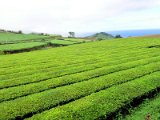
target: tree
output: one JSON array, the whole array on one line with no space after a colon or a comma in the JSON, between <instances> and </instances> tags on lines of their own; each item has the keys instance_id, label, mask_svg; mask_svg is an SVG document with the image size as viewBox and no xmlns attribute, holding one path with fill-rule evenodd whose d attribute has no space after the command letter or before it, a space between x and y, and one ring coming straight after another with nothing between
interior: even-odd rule
<instances>
[{"instance_id":1,"label":"tree","mask_svg":"<svg viewBox=\"0 0 160 120\"><path fill-rule=\"evenodd\" d=\"M122 38L122 36L120 35L116 35L115 38Z\"/></svg>"},{"instance_id":2,"label":"tree","mask_svg":"<svg viewBox=\"0 0 160 120\"><path fill-rule=\"evenodd\" d=\"M69 32L69 37L74 38L75 36L75 32Z\"/></svg>"},{"instance_id":3,"label":"tree","mask_svg":"<svg viewBox=\"0 0 160 120\"><path fill-rule=\"evenodd\" d=\"M22 31L20 30L19 29L18 34L22 34Z\"/></svg>"}]
</instances>

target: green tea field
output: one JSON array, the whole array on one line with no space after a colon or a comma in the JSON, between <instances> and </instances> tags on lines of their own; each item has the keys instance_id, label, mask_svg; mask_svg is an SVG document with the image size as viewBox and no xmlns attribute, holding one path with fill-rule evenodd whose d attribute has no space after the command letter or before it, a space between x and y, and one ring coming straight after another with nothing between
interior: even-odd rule
<instances>
[{"instance_id":1,"label":"green tea field","mask_svg":"<svg viewBox=\"0 0 160 120\"><path fill-rule=\"evenodd\" d=\"M7 32L0 32L0 43L13 43L22 42L26 42L31 40L44 39L48 38L48 36L41 35L35 34L19 34Z\"/></svg>"},{"instance_id":2,"label":"green tea field","mask_svg":"<svg viewBox=\"0 0 160 120\"><path fill-rule=\"evenodd\" d=\"M22 34L6 32L0 32L0 54L10 54L15 53L26 52L36 50L43 49L51 47L68 46L66 45L81 44L79 43L89 42L90 40L81 39L75 38L66 38L61 40L57 39L60 36L52 35L48 35L32 34Z\"/></svg>"},{"instance_id":3,"label":"green tea field","mask_svg":"<svg viewBox=\"0 0 160 120\"><path fill-rule=\"evenodd\" d=\"M150 117L154 120L160 120L160 43L160 38L125 38L99 41L91 42L87 42L82 39L71 39L67 38L63 43L71 46L65 46L40 50L15 54L0 55L0 120L80 120L92 120L96 119L119 120L145 120L145 118ZM9 44L7 48L0 44L0 49L17 49L17 46L13 44ZM61 44L63 40L52 40L49 42ZM30 43L23 45L23 43L17 43L24 47L32 47ZM44 45L44 42L33 42L32 45ZM74 44L80 42L84 44Z\"/></svg>"}]
</instances>

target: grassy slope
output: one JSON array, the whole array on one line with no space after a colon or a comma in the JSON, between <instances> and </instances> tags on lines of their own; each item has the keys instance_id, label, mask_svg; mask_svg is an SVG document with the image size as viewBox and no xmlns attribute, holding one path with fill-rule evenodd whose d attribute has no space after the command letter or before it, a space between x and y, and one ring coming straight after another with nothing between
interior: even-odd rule
<instances>
[{"instance_id":1,"label":"grassy slope","mask_svg":"<svg viewBox=\"0 0 160 120\"><path fill-rule=\"evenodd\" d=\"M77 38L76 39L74 38L66 38L65 40L69 41L78 42L78 43L81 42L89 42L89 40Z\"/></svg>"},{"instance_id":2,"label":"grassy slope","mask_svg":"<svg viewBox=\"0 0 160 120\"><path fill-rule=\"evenodd\" d=\"M50 41L53 45L54 44L67 45L69 45L77 43L77 42L70 41L64 40L52 40Z\"/></svg>"},{"instance_id":3,"label":"grassy slope","mask_svg":"<svg viewBox=\"0 0 160 120\"><path fill-rule=\"evenodd\" d=\"M52 49L12 55L2 55L0 58L0 69L0 93L1 97L0 110L0 119L14 119L18 116L24 116L31 113L38 114L32 118L39 119L45 119L59 116L66 119L70 117L77 118L92 118L92 114L96 118L116 110L122 106L126 101L130 101L134 98L148 92L157 87L160 87L158 79L159 79L159 74L160 66L159 68L160 53L159 48L146 48L149 46L160 44L159 39L147 39L130 38L126 39L120 39L105 41L88 43ZM122 98L121 97L127 89L131 91ZM107 99L110 94L115 99ZM42 115L37 113L42 112ZM138 88L140 90L137 92L136 92ZM116 104L112 105L116 102ZM153 83L155 84L148 84Z\"/></svg>"},{"instance_id":4,"label":"grassy slope","mask_svg":"<svg viewBox=\"0 0 160 120\"><path fill-rule=\"evenodd\" d=\"M0 42L13 42L23 40L34 39L39 38L43 38L47 37L47 36L32 34L22 34L8 33L4 32L6 33L3 32L0 32Z\"/></svg>"},{"instance_id":5,"label":"grassy slope","mask_svg":"<svg viewBox=\"0 0 160 120\"><path fill-rule=\"evenodd\" d=\"M76 38L67 38L63 40L51 40L50 42L53 44L66 45L70 45L78 43L91 42L88 40Z\"/></svg>"},{"instance_id":6,"label":"grassy slope","mask_svg":"<svg viewBox=\"0 0 160 120\"><path fill-rule=\"evenodd\" d=\"M79 39L74 39L70 38L72 39L62 40L51 40L54 38L49 38L50 36L39 35L35 34L19 34L6 32L4 33L5 32L0 32L0 44L3 44L1 45L0 46L0 54L3 54L4 51L8 51L13 52L17 50L23 50L22 52L23 52L27 49L28 50L36 47L41 46L48 44L49 46L49 43L59 45L71 45L76 43L80 43L84 41L83 39L83 41ZM11 44L8 43L13 43ZM18 51L20 52L22 51Z\"/></svg>"}]
</instances>

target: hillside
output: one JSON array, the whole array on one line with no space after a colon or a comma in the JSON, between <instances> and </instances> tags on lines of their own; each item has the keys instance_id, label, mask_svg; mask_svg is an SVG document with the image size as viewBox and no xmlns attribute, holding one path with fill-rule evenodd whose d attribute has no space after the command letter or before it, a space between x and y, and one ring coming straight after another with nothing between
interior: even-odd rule
<instances>
[{"instance_id":1,"label":"hillside","mask_svg":"<svg viewBox=\"0 0 160 120\"><path fill-rule=\"evenodd\" d=\"M26 52L36 50L49 48L56 47L65 46L69 45L78 44L86 42L90 42L91 41L83 39L75 38L68 38L62 39L63 38L59 35L55 35L35 34L27 34L12 32L7 32L1 31L0 34L0 54L8 54L15 53ZM59 40L60 37L62 40Z\"/></svg>"},{"instance_id":2,"label":"hillside","mask_svg":"<svg viewBox=\"0 0 160 120\"><path fill-rule=\"evenodd\" d=\"M105 119L112 120L112 118L116 118L121 113L125 120L126 114L136 108L140 103L140 105L144 104L146 108L152 104L152 100L158 101L159 98L155 97L156 95L160 95L160 47L153 47L160 45L160 39L146 38L128 38L124 39L120 39L91 42L69 46L55 48L11 55L1 55L0 58L0 69L0 120L16 119L37 120L55 120L59 119L66 120L75 120L79 119L84 120ZM154 106L155 110L153 117L157 117L159 106ZM148 113L144 113L142 118L146 117ZM146 104L145 99L147 99L150 104ZM137 111L144 111L144 109L137 109Z\"/></svg>"},{"instance_id":3,"label":"hillside","mask_svg":"<svg viewBox=\"0 0 160 120\"><path fill-rule=\"evenodd\" d=\"M99 32L101 33L97 33L93 35L86 37L93 40L104 40L113 39L115 37L110 34L103 32Z\"/></svg>"},{"instance_id":4,"label":"hillside","mask_svg":"<svg viewBox=\"0 0 160 120\"><path fill-rule=\"evenodd\" d=\"M25 42L33 40L42 39L48 38L49 36L40 35L36 34L20 34L8 32L0 32L0 43L10 43L21 42Z\"/></svg>"}]
</instances>

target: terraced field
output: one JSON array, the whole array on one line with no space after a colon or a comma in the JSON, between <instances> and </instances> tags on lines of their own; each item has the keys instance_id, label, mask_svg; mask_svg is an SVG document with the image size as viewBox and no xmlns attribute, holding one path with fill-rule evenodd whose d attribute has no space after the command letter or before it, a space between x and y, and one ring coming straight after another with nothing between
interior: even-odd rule
<instances>
[{"instance_id":1,"label":"terraced field","mask_svg":"<svg viewBox=\"0 0 160 120\"><path fill-rule=\"evenodd\" d=\"M3 53L15 51L27 50L28 48L28 50L34 48L38 47L42 47L48 44L44 42L27 42L29 43L24 43L10 44L0 45L0 52L5 52Z\"/></svg>"},{"instance_id":2,"label":"terraced field","mask_svg":"<svg viewBox=\"0 0 160 120\"><path fill-rule=\"evenodd\" d=\"M0 32L0 43L14 43L21 42L25 42L36 39L44 39L49 37L47 36L35 34L18 34L7 32Z\"/></svg>"},{"instance_id":3,"label":"terraced field","mask_svg":"<svg viewBox=\"0 0 160 120\"><path fill-rule=\"evenodd\" d=\"M67 38L60 40L56 39L61 37L57 35L46 35L48 36L37 34L22 34L6 32L0 32L0 55L3 54L9 54L22 52L26 52L36 50L49 48L54 47L64 46L76 44L83 43L87 41L88 42L89 40L80 39L74 38Z\"/></svg>"},{"instance_id":4,"label":"terraced field","mask_svg":"<svg viewBox=\"0 0 160 120\"><path fill-rule=\"evenodd\" d=\"M81 37L81 39L79 38L74 39L76 38L67 38L64 40L68 41L77 42L87 42L91 40L82 39Z\"/></svg>"},{"instance_id":5,"label":"terraced field","mask_svg":"<svg viewBox=\"0 0 160 120\"><path fill-rule=\"evenodd\" d=\"M65 45L63 46L69 45L78 44L87 42L91 42L91 40L84 39L76 38L66 38L63 40L56 40L56 39L49 41L51 44L60 45Z\"/></svg>"},{"instance_id":6,"label":"terraced field","mask_svg":"<svg viewBox=\"0 0 160 120\"><path fill-rule=\"evenodd\" d=\"M49 41L53 44L62 45L70 45L78 43L78 42L71 41L63 40L53 40Z\"/></svg>"},{"instance_id":7,"label":"terraced field","mask_svg":"<svg viewBox=\"0 0 160 120\"><path fill-rule=\"evenodd\" d=\"M149 38L129 38L125 39L118 39L114 40L93 42L81 44L38 51L11 55L0 55L0 119L3 120L16 119L39 120L75 120L110 119L113 117L113 113L117 114L117 111L121 110L127 105L136 104L135 100L143 101L144 96L149 98L153 91L157 94L160 90L160 48L154 46L160 45L160 39L156 38L155 39ZM149 113L143 114L144 118ZM137 118L136 120L141 120L141 118ZM154 105L156 109L158 106ZM156 114L159 114L157 110Z\"/></svg>"}]
</instances>

